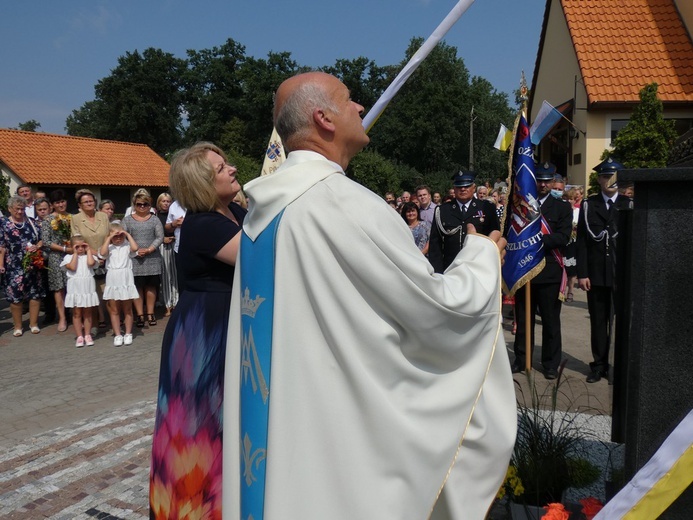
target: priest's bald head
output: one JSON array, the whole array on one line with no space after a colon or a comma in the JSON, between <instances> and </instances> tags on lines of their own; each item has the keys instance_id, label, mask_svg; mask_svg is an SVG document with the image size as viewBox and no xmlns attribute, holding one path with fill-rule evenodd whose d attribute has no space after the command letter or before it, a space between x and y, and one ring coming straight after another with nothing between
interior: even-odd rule
<instances>
[{"instance_id":1,"label":"priest's bald head","mask_svg":"<svg viewBox=\"0 0 693 520\"><path fill-rule=\"evenodd\" d=\"M362 125L361 116L365 108L352 100L349 91L345 85L334 76L320 72L309 72L289 78L280 85L275 96L274 123L287 151L302 150L311 150L319 153L346 169L350 160L369 143L369 139Z\"/></svg>"}]
</instances>

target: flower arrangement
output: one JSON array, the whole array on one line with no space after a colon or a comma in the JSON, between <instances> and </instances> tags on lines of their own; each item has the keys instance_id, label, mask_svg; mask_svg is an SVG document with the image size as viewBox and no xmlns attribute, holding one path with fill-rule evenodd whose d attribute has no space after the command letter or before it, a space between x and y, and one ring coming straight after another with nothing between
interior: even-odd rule
<instances>
[{"instance_id":1,"label":"flower arrangement","mask_svg":"<svg viewBox=\"0 0 693 520\"><path fill-rule=\"evenodd\" d=\"M507 496L512 499L516 498L524 493L524 488L520 479L517 475L517 469L511 465L508 468L504 481L499 490L497 496L498 500Z\"/></svg>"},{"instance_id":2,"label":"flower arrangement","mask_svg":"<svg viewBox=\"0 0 693 520\"><path fill-rule=\"evenodd\" d=\"M581 515L577 514L566 509L562 503L549 503L542 508L547 512L541 517L541 520L567 520L579 518L581 519L592 520L603 507L603 504L597 499L593 497L580 500L582 507L580 511Z\"/></svg>"},{"instance_id":3,"label":"flower arrangement","mask_svg":"<svg viewBox=\"0 0 693 520\"><path fill-rule=\"evenodd\" d=\"M69 245L69 241L71 236L71 223L72 215L68 214L66 215L55 215L51 221L51 227L58 237L64 244Z\"/></svg>"},{"instance_id":4,"label":"flower arrangement","mask_svg":"<svg viewBox=\"0 0 693 520\"><path fill-rule=\"evenodd\" d=\"M22 260L22 266L25 273L35 269L37 270L44 269L45 267L43 254L41 250L37 250L32 252L28 251L25 254Z\"/></svg>"}]
</instances>

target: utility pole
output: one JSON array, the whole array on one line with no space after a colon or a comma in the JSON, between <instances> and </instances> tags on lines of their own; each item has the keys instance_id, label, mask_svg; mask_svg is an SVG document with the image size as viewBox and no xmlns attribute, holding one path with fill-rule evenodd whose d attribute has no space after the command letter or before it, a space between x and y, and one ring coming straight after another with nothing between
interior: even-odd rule
<instances>
[{"instance_id":1,"label":"utility pole","mask_svg":"<svg viewBox=\"0 0 693 520\"><path fill-rule=\"evenodd\" d=\"M474 107L472 106L470 114L470 128L469 151L469 170L474 172L474 164L473 143L473 122L475 121L474 112Z\"/></svg>"}]
</instances>

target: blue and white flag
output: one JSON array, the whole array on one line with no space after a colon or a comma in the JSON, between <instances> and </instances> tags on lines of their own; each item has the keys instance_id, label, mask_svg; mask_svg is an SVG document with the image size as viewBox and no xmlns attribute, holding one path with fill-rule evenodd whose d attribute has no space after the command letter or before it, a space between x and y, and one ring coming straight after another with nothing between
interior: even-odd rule
<instances>
[{"instance_id":1,"label":"blue and white flag","mask_svg":"<svg viewBox=\"0 0 693 520\"><path fill-rule=\"evenodd\" d=\"M545 264L542 236L542 220L537 195L537 190L534 170L533 147L530 138L529 126L524 114L520 114L516 128L514 145L512 151L512 172L508 200L508 210L505 225L507 243L505 260L502 270L504 292L512 296L517 290L540 272Z\"/></svg>"},{"instance_id":2,"label":"blue and white flag","mask_svg":"<svg viewBox=\"0 0 693 520\"><path fill-rule=\"evenodd\" d=\"M530 131L531 141L536 147L541 141L563 116L558 110L545 100L544 100L540 109L531 127Z\"/></svg>"}]
</instances>

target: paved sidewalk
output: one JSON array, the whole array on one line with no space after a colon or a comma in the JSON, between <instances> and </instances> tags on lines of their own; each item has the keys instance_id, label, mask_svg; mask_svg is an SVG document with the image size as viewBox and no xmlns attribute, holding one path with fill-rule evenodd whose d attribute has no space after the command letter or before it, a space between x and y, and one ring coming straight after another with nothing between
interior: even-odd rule
<instances>
[{"instance_id":1,"label":"paved sidewalk","mask_svg":"<svg viewBox=\"0 0 693 520\"><path fill-rule=\"evenodd\" d=\"M162 337L167 320L159 318L158 325L136 330L132 346L114 347L112 330L96 335L94 347L75 348L73 328L58 334L56 325L47 326L36 336L27 331L21 338L14 338L7 303L1 302L0 308L0 519L85 519L89 518L126 519L148 519L148 475Z\"/></svg>"},{"instance_id":2,"label":"paved sidewalk","mask_svg":"<svg viewBox=\"0 0 693 520\"><path fill-rule=\"evenodd\" d=\"M0 301L0 519L148 519L148 474L162 336L167 320L160 318L157 325L136 331L133 346L113 348L111 331L99 334L94 347L75 348L72 326L64 333L57 333L55 324L45 328L37 336L26 332L21 338L14 338L7 303ZM574 302L563 307L564 354L567 359L566 374L570 390L579 399L569 407L573 411L580 405L597 415L608 415L610 408L610 388L605 380L591 386L584 383L589 361L589 324L584 293L577 291ZM511 318L505 318L505 335L512 361ZM520 373L514 377L522 386L527 380ZM537 384L544 385L544 378L537 373Z\"/></svg>"}]
</instances>

